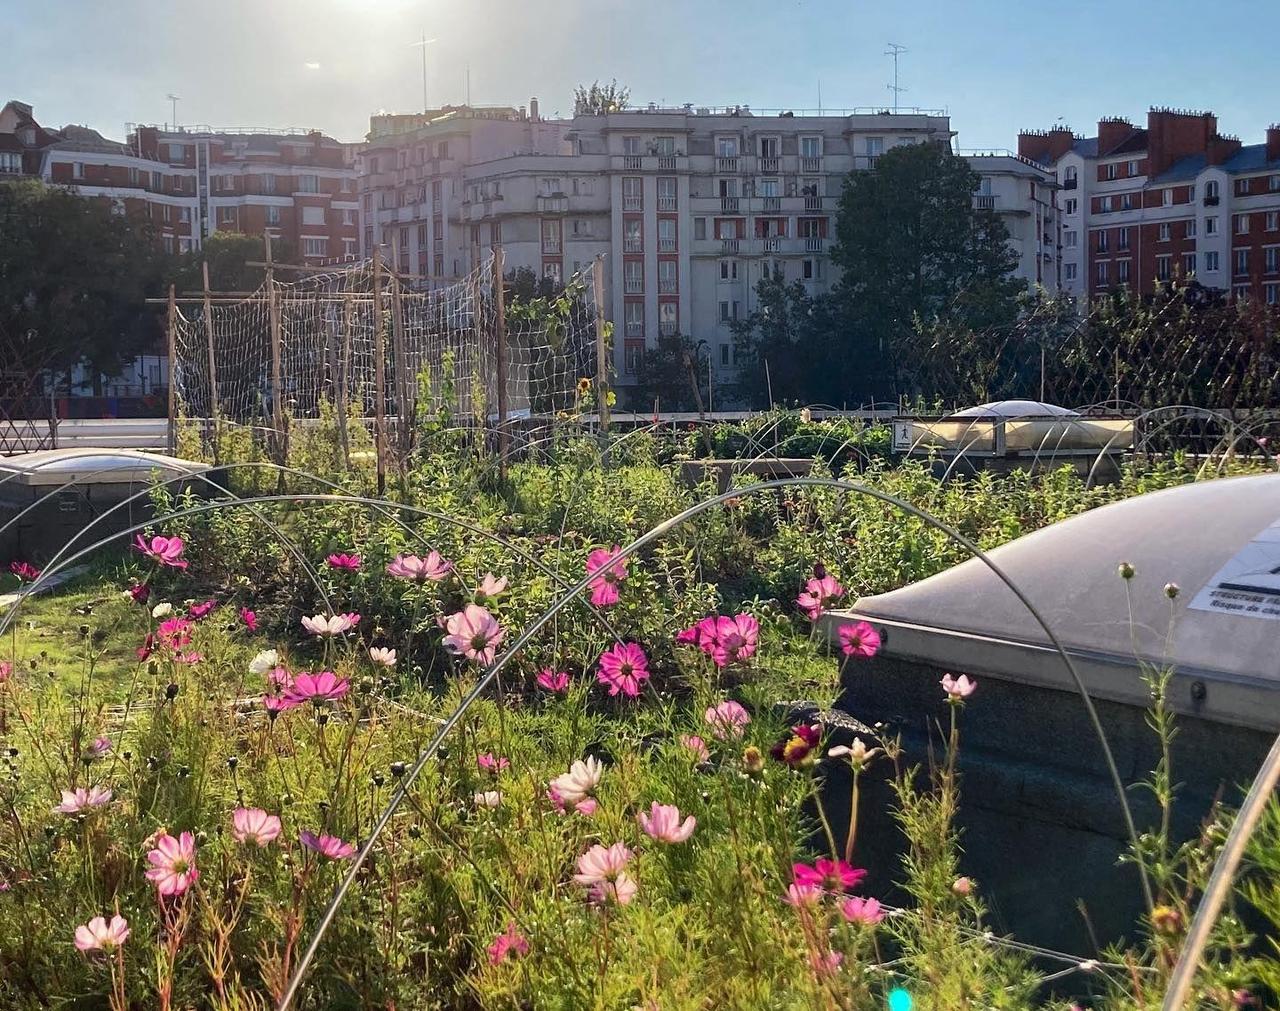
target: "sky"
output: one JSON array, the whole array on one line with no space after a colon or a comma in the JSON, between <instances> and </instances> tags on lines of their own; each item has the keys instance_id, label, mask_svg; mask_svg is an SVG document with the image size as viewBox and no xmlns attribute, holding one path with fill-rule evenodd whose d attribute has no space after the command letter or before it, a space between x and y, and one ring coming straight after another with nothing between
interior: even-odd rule
<instances>
[{"instance_id":1,"label":"sky","mask_svg":"<svg viewBox=\"0 0 1280 1011\"><path fill-rule=\"evenodd\" d=\"M1280 116L1280 61L1274 57L1280 9L1276 0L1048 0L880 0L524 0L167 0L0 0L10 44L0 67L0 98L28 101L44 125L85 124L122 141L126 122L171 122L170 93L178 95L177 121L219 127L316 127L344 141L361 140L375 111L412 112L422 107L421 37L437 40L428 45L427 96L432 105L468 99L477 104L525 105L536 95L544 115L570 114L575 84L614 78L631 88L633 104L749 105L758 108L844 108L891 105L892 61L885 53L890 41L908 47L900 62L901 105L946 110L961 149L1014 149L1019 128L1046 128L1061 122L1089 135L1102 115L1142 118L1151 104L1215 111L1222 131L1255 143Z\"/></svg>"}]
</instances>

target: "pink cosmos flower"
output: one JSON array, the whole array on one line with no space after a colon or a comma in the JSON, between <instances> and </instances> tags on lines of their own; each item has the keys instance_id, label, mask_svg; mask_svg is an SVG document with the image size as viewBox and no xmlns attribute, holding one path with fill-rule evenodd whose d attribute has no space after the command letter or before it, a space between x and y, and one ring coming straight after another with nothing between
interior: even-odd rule
<instances>
[{"instance_id":1,"label":"pink cosmos flower","mask_svg":"<svg viewBox=\"0 0 1280 1011\"><path fill-rule=\"evenodd\" d=\"M677 633L676 640L677 644L697 646L710 655L716 635L717 623L717 617L713 615L703 618L692 626Z\"/></svg>"},{"instance_id":2,"label":"pink cosmos flower","mask_svg":"<svg viewBox=\"0 0 1280 1011\"><path fill-rule=\"evenodd\" d=\"M135 547L160 565L182 569L188 568L188 562L181 557L184 549L184 543L181 537L169 537L157 536L147 541L142 534L138 534L135 541Z\"/></svg>"},{"instance_id":3,"label":"pink cosmos flower","mask_svg":"<svg viewBox=\"0 0 1280 1011\"><path fill-rule=\"evenodd\" d=\"M505 591L508 585L508 580L505 576L500 578L495 576L491 573L486 573L476 590L474 595L477 602L482 603L487 600L495 598Z\"/></svg>"},{"instance_id":4,"label":"pink cosmos flower","mask_svg":"<svg viewBox=\"0 0 1280 1011\"><path fill-rule=\"evenodd\" d=\"M588 851L579 856L577 863L577 872L574 876L574 881L583 886L590 886L617 878L633 857L632 851L622 842L617 842L608 847L598 844L593 845Z\"/></svg>"},{"instance_id":5,"label":"pink cosmos flower","mask_svg":"<svg viewBox=\"0 0 1280 1011\"><path fill-rule=\"evenodd\" d=\"M145 584L136 584L129 588L128 592L130 596L136 603L145 604L149 599L151 591L149 586Z\"/></svg>"},{"instance_id":6,"label":"pink cosmos flower","mask_svg":"<svg viewBox=\"0 0 1280 1011\"><path fill-rule=\"evenodd\" d=\"M452 568L451 563L443 559L439 553L433 550L428 553L425 559L413 554L400 554L386 567L389 575L418 582L444 580Z\"/></svg>"},{"instance_id":7,"label":"pink cosmos flower","mask_svg":"<svg viewBox=\"0 0 1280 1011\"><path fill-rule=\"evenodd\" d=\"M673 805L663 805L653 801L648 815L642 812L638 813L637 820L642 830L653 839L668 844L677 844L686 841L692 834L696 825L696 819L690 815L681 822L679 808Z\"/></svg>"},{"instance_id":8,"label":"pink cosmos flower","mask_svg":"<svg viewBox=\"0 0 1280 1011\"><path fill-rule=\"evenodd\" d=\"M822 729L819 724L793 726L789 736L776 744L770 749L773 757L784 762L794 768L810 764L813 752L821 742Z\"/></svg>"},{"instance_id":9,"label":"pink cosmos flower","mask_svg":"<svg viewBox=\"0 0 1280 1011\"><path fill-rule=\"evenodd\" d=\"M15 560L9 563L9 570L20 582L27 583L33 583L38 579L41 573L41 571L28 562Z\"/></svg>"},{"instance_id":10,"label":"pink cosmos flower","mask_svg":"<svg viewBox=\"0 0 1280 1011\"><path fill-rule=\"evenodd\" d=\"M801 884L797 882L789 885L784 900L787 904L797 908L810 908L816 906L821 900L824 894L823 890L819 887L814 885Z\"/></svg>"},{"instance_id":11,"label":"pink cosmos flower","mask_svg":"<svg viewBox=\"0 0 1280 1011\"><path fill-rule=\"evenodd\" d=\"M742 705L732 700L727 700L707 709L704 715L705 721L711 726L713 735L719 740L738 740L742 738L746 727L751 721L751 717Z\"/></svg>"},{"instance_id":12,"label":"pink cosmos flower","mask_svg":"<svg viewBox=\"0 0 1280 1011\"><path fill-rule=\"evenodd\" d=\"M553 802L559 802L558 806L565 804L575 805L584 800L593 796L603 776L604 766L595 756L589 756L585 759L573 762L569 771L553 779L550 784L550 790L554 793Z\"/></svg>"},{"instance_id":13,"label":"pink cosmos flower","mask_svg":"<svg viewBox=\"0 0 1280 1011\"><path fill-rule=\"evenodd\" d=\"M155 848L146 855L152 866L146 872L146 877L156 884L159 896L166 897L182 895L199 878L199 872L196 866L196 850L193 834L185 831L177 839L164 832L154 839Z\"/></svg>"},{"instance_id":14,"label":"pink cosmos flower","mask_svg":"<svg viewBox=\"0 0 1280 1011\"><path fill-rule=\"evenodd\" d=\"M840 904L840 911L846 921L866 926L874 926L880 923L884 917L884 913L880 903L874 898L849 897Z\"/></svg>"},{"instance_id":15,"label":"pink cosmos flower","mask_svg":"<svg viewBox=\"0 0 1280 1011\"><path fill-rule=\"evenodd\" d=\"M845 593L844 588L828 573L819 578L812 578L807 582L805 591L801 593L796 602L812 621L816 621L822 613L836 604Z\"/></svg>"},{"instance_id":16,"label":"pink cosmos flower","mask_svg":"<svg viewBox=\"0 0 1280 1011\"><path fill-rule=\"evenodd\" d=\"M495 775L500 772L509 768L510 764L508 758L495 756L493 753L485 753L477 756L477 762L478 766L481 770Z\"/></svg>"},{"instance_id":17,"label":"pink cosmos flower","mask_svg":"<svg viewBox=\"0 0 1280 1011\"><path fill-rule=\"evenodd\" d=\"M274 720L281 713L297 707L300 703L287 694L267 692L263 697L263 706L270 719Z\"/></svg>"},{"instance_id":18,"label":"pink cosmos flower","mask_svg":"<svg viewBox=\"0 0 1280 1011\"><path fill-rule=\"evenodd\" d=\"M393 668L397 661L397 652L394 648L380 647L370 647L368 652L371 661L375 664L389 668Z\"/></svg>"},{"instance_id":19,"label":"pink cosmos flower","mask_svg":"<svg viewBox=\"0 0 1280 1011\"><path fill-rule=\"evenodd\" d=\"M536 684L545 690L554 694L566 694L569 683L569 675L564 672L557 672L548 667L539 672L536 678Z\"/></svg>"},{"instance_id":20,"label":"pink cosmos flower","mask_svg":"<svg viewBox=\"0 0 1280 1011\"><path fill-rule=\"evenodd\" d=\"M882 641L879 632L867 621L859 621L854 623L841 626L838 630L838 636L843 654L850 657L867 658L875 656L879 650Z\"/></svg>"},{"instance_id":21,"label":"pink cosmos flower","mask_svg":"<svg viewBox=\"0 0 1280 1011\"><path fill-rule=\"evenodd\" d=\"M600 656L596 680L609 687L609 696L616 696L620 693L629 698L639 697L641 687L651 677L647 665L647 658L641 648L635 643L616 644Z\"/></svg>"},{"instance_id":22,"label":"pink cosmos flower","mask_svg":"<svg viewBox=\"0 0 1280 1011\"><path fill-rule=\"evenodd\" d=\"M280 818L259 808L250 808L238 807L233 813L232 835L236 842L264 847L281 835L282 827Z\"/></svg>"},{"instance_id":23,"label":"pink cosmos flower","mask_svg":"<svg viewBox=\"0 0 1280 1011\"><path fill-rule=\"evenodd\" d=\"M156 630L156 639L162 645L172 650L180 650L191 643L191 632L193 625L191 621L180 617L174 617L166 620L160 624Z\"/></svg>"},{"instance_id":24,"label":"pink cosmos flower","mask_svg":"<svg viewBox=\"0 0 1280 1011\"><path fill-rule=\"evenodd\" d=\"M86 758L93 759L99 758L108 753L112 750L113 744L110 738L105 736L99 736L86 748Z\"/></svg>"},{"instance_id":25,"label":"pink cosmos flower","mask_svg":"<svg viewBox=\"0 0 1280 1011\"><path fill-rule=\"evenodd\" d=\"M793 876L797 885L819 888L837 893L854 889L866 876L866 870L853 867L845 861L820 858L811 866L801 863L793 863Z\"/></svg>"},{"instance_id":26,"label":"pink cosmos flower","mask_svg":"<svg viewBox=\"0 0 1280 1011\"><path fill-rule=\"evenodd\" d=\"M339 553L332 553L327 556L326 562L332 569L352 572L360 570L362 562L361 556L357 554Z\"/></svg>"},{"instance_id":27,"label":"pink cosmos flower","mask_svg":"<svg viewBox=\"0 0 1280 1011\"><path fill-rule=\"evenodd\" d=\"M699 762L705 762L709 760L710 754L706 744L700 736L685 734L679 738L680 744L691 752Z\"/></svg>"},{"instance_id":28,"label":"pink cosmos flower","mask_svg":"<svg viewBox=\"0 0 1280 1011\"><path fill-rule=\"evenodd\" d=\"M572 805L574 811L585 818L594 815L598 807L598 802L595 797L588 796ZM554 786L547 788L546 795L559 815L564 815L568 813L568 808L564 799L558 792Z\"/></svg>"},{"instance_id":29,"label":"pink cosmos flower","mask_svg":"<svg viewBox=\"0 0 1280 1011\"><path fill-rule=\"evenodd\" d=\"M716 618L714 638L710 642L710 655L717 666L722 668L732 663L748 659L756 652L758 642L759 626L757 621L751 614L741 613L731 618L722 616ZM707 649L705 638L703 648Z\"/></svg>"},{"instance_id":30,"label":"pink cosmos flower","mask_svg":"<svg viewBox=\"0 0 1280 1011\"><path fill-rule=\"evenodd\" d=\"M499 965L509 957L513 958L527 954L529 950L529 944L527 940L519 931L514 922L508 922L505 931L497 936L487 949L490 965Z\"/></svg>"},{"instance_id":31,"label":"pink cosmos flower","mask_svg":"<svg viewBox=\"0 0 1280 1011\"><path fill-rule=\"evenodd\" d=\"M481 665L491 664L495 660L497 646L502 640L505 634L499 623L486 609L475 604L467 604L463 610L449 617L444 625L448 634L444 638L444 645L453 653L464 656Z\"/></svg>"},{"instance_id":32,"label":"pink cosmos flower","mask_svg":"<svg viewBox=\"0 0 1280 1011\"><path fill-rule=\"evenodd\" d=\"M0 661L0 685L7 681L8 681L12 673L12 664L7 661Z\"/></svg>"},{"instance_id":33,"label":"pink cosmos flower","mask_svg":"<svg viewBox=\"0 0 1280 1011\"><path fill-rule=\"evenodd\" d=\"M843 961L843 954L833 950L821 955L811 952L809 958L810 965L816 975L823 977L835 975Z\"/></svg>"},{"instance_id":34,"label":"pink cosmos flower","mask_svg":"<svg viewBox=\"0 0 1280 1011\"><path fill-rule=\"evenodd\" d=\"M112 800L113 792L109 789L94 785L91 789L79 788L61 791L61 803L53 808L53 812L69 815L77 815L90 810L104 806Z\"/></svg>"},{"instance_id":35,"label":"pink cosmos flower","mask_svg":"<svg viewBox=\"0 0 1280 1011\"><path fill-rule=\"evenodd\" d=\"M199 604L191 606L188 611L189 617L194 620L201 620L214 610L217 606L217 601L211 599Z\"/></svg>"},{"instance_id":36,"label":"pink cosmos flower","mask_svg":"<svg viewBox=\"0 0 1280 1011\"><path fill-rule=\"evenodd\" d=\"M94 917L88 923L77 926L74 936L74 942L77 949L83 952L100 951L111 953L126 942L130 934L128 922L123 916L116 914L108 921L102 916Z\"/></svg>"},{"instance_id":37,"label":"pink cosmos flower","mask_svg":"<svg viewBox=\"0 0 1280 1011\"><path fill-rule=\"evenodd\" d=\"M962 673L957 679L950 674L945 674L940 683L948 697L948 701L952 703L960 703L973 694L978 683Z\"/></svg>"},{"instance_id":38,"label":"pink cosmos flower","mask_svg":"<svg viewBox=\"0 0 1280 1011\"><path fill-rule=\"evenodd\" d=\"M300 833L300 840L303 845L324 857L331 860L349 859L356 851L356 846L332 835L322 834L318 835L305 830Z\"/></svg>"},{"instance_id":39,"label":"pink cosmos flower","mask_svg":"<svg viewBox=\"0 0 1280 1011\"><path fill-rule=\"evenodd\" d=\"M590 887L588 896L591 903L598 905L604 905L608 904L627 905L634 899L638 891L638 885L627 872L621 871L611 880L600 881Z\"/></svg>"},{"instance_id":40,"label":"pink cosmos flower","mask_svg":"<svg viewBox=\"0 0 1280 1011\"><path fill-rule=\"evenodd\" d=\"M598 548L589 553L586 565L588 575L595 577L587 585L592 589L591 600L592 606L605 607L615 605L620 598L618 586L627 578L628 559L615 559L620 550L620 546L615 544L611 549Z\"/></svg>"},{"instance_id":41,"label":"pink cosmos flower","mask_svg":"<svg viewBox=\"0 0 1280 1011\"><path fill-rule=\"evenodd\" d=\"M301 619L301 624L308 632L321 637L334 637L344 633L357 626L361 617L358 613L346 613L327 616L319 614Z\"/></svg>"},{"instance_id":42,"label":"pink cosmos flower","mask_svg":"<svg viewBox=\"0 0 1280 1011\"><path fill-rule=\"evenodd\" d=\"M310 702L318 706L326 702L339 700L348 693L350 686L349 679L339 677L332 671L322 671L315 674L301 674L295 677L286 692L286 698L296 704Z\"/></svg>"},{"instance_id":43,"label":"pink cosmos flower","mask_svg":"<svg viewBox=\"0 0 1280 1011\"><path fill-rule=\"evenodd\" d=\"M256 632L258 627L256 612L246 607L242 607L239 611L239 617L249 632Z\"/></svg>"},{"instance_id":44,"label":"pink cosmos flower","mask_svg":"<svg viewBox=\"0 0 1280 1011\"><path fill-rule=\"evenodd\" d=\"M956 878L951 887L953 893L962 898L971 895L973 888L973 884L972 879L966 876Z\"/></svg>"}]
</instances>

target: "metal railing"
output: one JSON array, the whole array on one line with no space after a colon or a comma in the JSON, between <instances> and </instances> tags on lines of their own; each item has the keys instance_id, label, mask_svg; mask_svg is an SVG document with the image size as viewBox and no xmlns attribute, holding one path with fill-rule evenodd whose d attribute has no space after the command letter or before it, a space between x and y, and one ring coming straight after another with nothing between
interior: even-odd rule
<instances>
[{"instance_id":1,"label":"metal railing","mask_svg":"<svg viewBox=\"0 0 1280 1011\"><path fill-rule=\"evenodd\" d=\"M739 238L721 238L721 250L722 254L735 254L740 251L741 241Z\"/></svg>"},{"instance_id":2,"label":"metal railing","mask_svg":"<svg viewBox=\"0 0 1280 1011\"><path fill-rule=\"evenodd\" d=\"M658 289L660 294L674 294L679 292L678 278L670 277L659 277Z\"/></svg>"},{"instance_id":3,"label":"metal railing","mask_svg":"<svg viewBox=\"0 0 1280 1011\"><path fill-rule=\"evenodd\" d=\"M716 171L723 173L737 173L739 170L739 158L736 156L718 156L716 159Z\"/></svg>"},{"instance_id":4,"label":"metal railing","mask_svg":"<svg viewBox=\"0 0 1280 1011\"><path fill-rule=\"evenodd\" d=\"M800 160L801 162L801 171L807 173L816 173L821 171L822 167L822 160L821 156L802 156Z\"/></svg>"},{"instance_id":5,"label":"metal railing","mask_svg":"<svg viewBox=\"0 0 1280 1011\"><path fill-rule=\"evenodd\" d=\"M766 196L762 198L762 209L767 212L774 211L781 211L781 198L777 196Z\"/></svg>"},{"instance_id":6,"label":"metal railing","mask_svg":"<svg viewBox=\"0 0 1280 1011\"><path fill-rule=\"evenodd\" d=\"M677 240L672 237L659 237L658 242L658 251L662 253L673 253L677 251Z\"/></svg>"},{"instance_id":7,"label":"metal railing","mask_svg":"<svg viewBox=\"0 0 1280 1011\"><path fill-rule=\"evenodd\" d=\"M639 211L643 210L643 196L628 196L624 195L623 200L623 211Z\"/></svg>"},{"instance_id":8,"label":"metal railing","mask_svg":"<svg viewBox=\"0 0 1280 1011\"><path fill-rule=\"evenodd\" d=\"M624 293L629 294L644 294L644 281L643 277L626 277L624 281Z\"/></svg>"},{"instance_id":9,"label":"metal railing","mask_svg":"<svg viewBox=\"0 0 1280 1011\"><path fill-rule=\"evenodd\" d=\"M721 196L721 210L724 212L730 212L735 213L739 211L739 202L740 198L736 197Z\"/></svg>"},{"instance_id":10,"label":"metal railing","mask_svg":"<svg viewBox=\"0 0 1280 1011\"><path fill-rule=\"evenodd\" d=\"M659 211L677 211L678 199L676 196L669 196L659 195L657 198L657 207Z\"/></svg>"},{"instance_id":11,"label":"metal railing","mask_svg":"<svg viewBox=\"0 0 1280 1011\"><path fill-rule=\"evenodd\" d=\"M820 211L823 209L822 198L817 196L804 196L804 209L807 211Z\"/></svg>"},{"instance_id":12,"label":"metal railing","mask_svg":"<svg viewBox=\"0 0 1280 1011\"><path fill-rule=\"evenodd\" d=\"M658 155L658 169L661 171L675 171L677 168L677 156L673 155Z\"/></svg>"},{"instance_id":13,"label":"metal railing","mask_svg":"<svg viewBox=\"0 0 1280 1011\"><path fill-rule=\"evenodd\" d=\"M760 158L760 171L765 174L778 174L780 167L780 158L777 156L768 156L762 155Z\"/></svg>"},{"instance_id":14,"label":"metal railing","mask_svg":"<svg viewBox=\"0 0 1280 1011\"><path fill-rule=\"evenodd\" d=\"M624 239L624 252L629 253L643 253L643 241L642 237L629 237Z\"/></svg>"},{"instance_id":15,"label":"metal railing","mask_svg":"<svg viewBox=\"0 0 1280 1011\"><path fill-rule=\"evenodd\" d=\"M643 165L642 156L638 155L624 155L623 162L624 170L637 171L641 170Z\"/></svg>"}]
</instances>

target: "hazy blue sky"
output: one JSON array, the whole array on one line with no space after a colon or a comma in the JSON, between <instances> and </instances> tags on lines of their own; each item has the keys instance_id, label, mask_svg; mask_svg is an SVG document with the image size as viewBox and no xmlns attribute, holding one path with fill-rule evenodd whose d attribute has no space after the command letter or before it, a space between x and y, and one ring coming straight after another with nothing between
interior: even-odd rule
<instances>
[{"instance_id":1,"label":"hazy blue sky","mask_svg":"<svg viewBox=\"0 0 1280 1011\"><path fill-rule=\"evenodd\" d=\"M1018 127L1051 125L1060 117L1081 132L1106 113L1139 116L1153 103L1215 110L1222 129L1255 142L1269 122L1280 120L1280 64L1275 51L1280 12L1277 0L1162 0L897 0L872 4L856 0L454 0L151 0L0 0L9 40L0 68L0 97L27 100L45 124L85 123L121 140L127 121L164 122L170 115L166 92L179 94L178 121L223 126L315 126L347 141L363 137L371 111L413 111L421 106L420 32L439 40L428 48L430 102L465 100L467 65L476 104L523 104L538 95L544 114L569 111L574 83L615 76L630 86L637 103L749 104L758 107L816 108L820 88L826 108L887 104L892 62L883 54L890 39L910 47L901 64L904 104L949 110L962 147L1013 147Z\"/></svg>"}]
</instances>

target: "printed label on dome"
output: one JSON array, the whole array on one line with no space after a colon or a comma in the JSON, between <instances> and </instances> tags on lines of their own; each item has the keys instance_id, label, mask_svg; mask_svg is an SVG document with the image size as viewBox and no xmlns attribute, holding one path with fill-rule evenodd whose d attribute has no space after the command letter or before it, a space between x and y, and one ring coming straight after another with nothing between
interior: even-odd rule
<instances>
[{"instance_id":1,"label":"printed label on dome","mask_svg":"<svg viewBox=\"0 0 1280 1011\"><path fill-rule=\"evenodd\" d=\"M1280 621L1280 520L1265 529L1246 545L1221 568L1209 583L1198 592L1190 605L1191 609L1248 616Z\"/></svg>"}]
</instances>

